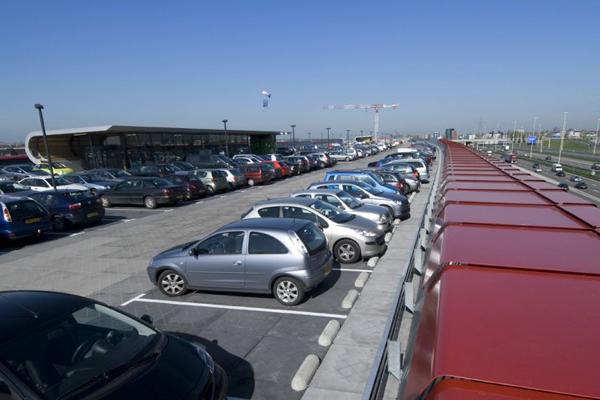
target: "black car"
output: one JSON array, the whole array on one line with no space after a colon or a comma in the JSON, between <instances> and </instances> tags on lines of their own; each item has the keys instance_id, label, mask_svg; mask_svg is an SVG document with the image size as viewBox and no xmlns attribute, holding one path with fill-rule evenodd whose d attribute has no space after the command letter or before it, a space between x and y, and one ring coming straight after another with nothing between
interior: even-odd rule
<instances>
[{"instance_id":1,"label":"black car","mask_svg":"<svg viewBox=\"0 0 600 400\"><path fill-rule=\"evenodd\" d=\"M66 229L70 226L80 226L89 225L100 222L104 218L105 210L99 199L89 191L83 191L68 189L59 189L47 191L31 191L14 193L17 195L30 198L36 201L46 208L50 214L54 231L62 231Z\"/></svg>"},{"instance_id":2,"label":"black car","mask_svg":"<svg viewBox=\"0 0 600 400\"><path fill-rule=\"evenodd\" d=\"M122 180L127 178L132 175L126 171L122 169L114 168L99 168L83 171L87 173L94 175L99 176L107 180Z\"/></svg>"},{"instance_id":3,"label":"black car","mask_svg":"<svg viewBox=\"0 0 600 400\"><path fill-rule=\"evenodd\" d=\"M574 186L575 188L580 189L588 189L588 187L586 183L582 181L578 181Z\"/></svg>"},{"instance_id":4,"label":"black car","mask_svg":"<svg viewBox=\"0 0 600 400\"><path fill-rule=\"evenodd\" d=\"M550 156L546 156L544 159L547 161L551 161L552 159L552 157Z\"/></svg>"},{"instance_id":5,"label":"black car","mask_svg":"<svg viewBox=\"0 0 600 400\"><path fill-rule=\"evenodd\" d=\"M565 177L566 175L564 171L558 171L557 173L556 171L556 176L561 177Z\"/></svg>"},{"instance_id":6,"label":"black car","mask_svg":"<svg viewBox=\"0 0 600 400\"><path fill-rule=\"evenodd\" d=\"M154 177L132 177L123 181L111 189L105 192L100 198L104 207L109 207L115 204L134 205L143 205L149 208L155 208L159 205L174 205L185 199L185 191L182 186L173 184L165 179Z\"/></svg>"},{"instance_id":7,"label":"black car","mask_svg":"<svg viewBox=\"0 0 600 400\"><path fill-rule=\"evenodd\" d=\"M565 191L569 191L569 188L568 183L564 182L560 182L558 185L558 187Z\"/></svg>"},{"instance_id":8,"label":"black car","mask_svg":"<svg viewBox=\"0 0 600 400\"><path fill-rule=\"evenodd\" d=\"M169 164L158 164L156 165L144 165L130 169L129 172L130 174L135 176L152 177L162 177L175 174L178 170Z\"/></svg>"},{"instance_id":9,"label":"black car","mask_svg":"<svg viewBox=\"0 0 600 400\"><path fill-rule=\"evenodd\" d=\"M276 153L280 154L285 157L286 156L290 156L294 154L295 154L295 150L291 148L285 147L277 147L276 152Z\"/></svg>"},{"instance_id":10,"label":"black car","mask_svg":"<svg viewBox=\"0 0 600 400\"><path fill-rule=\"evenodd\" d=\"M183 187L185 191L185 196L186 200L190 200L198 198L207 195L208 191L206 187L199 178L192 174L186 173L177 173L179 174L164 177L164 179L170 182L175 185L178 185Z\"/></svg>"},{"instance_id":11,"label":"black car","mask_svg":"<svg viewBox=\"0 0 600 400\"><path fill-rule=\"evenodd\" d=\"M25 191L29 190L29 188L18 183L11 181L0 181L0 194L16 193L17 192Z\"/></svg>"},{"instance_id":12,"label":"black car","mask_svg":"<svg viewBox=\"0 0 600 400\"><path fill-rule=\"evenodd\" d=\"M198 399L217 400L224 399L227 388L227 379L223 370L211 357L202 346L174 335L162 332L153 327L149 316L143 316L141 320L104 304L87 298L63 293L36 291L0 291L0 312L6 319L0 326L0 399L65 399Z\"/></svg>"}]
</instances>

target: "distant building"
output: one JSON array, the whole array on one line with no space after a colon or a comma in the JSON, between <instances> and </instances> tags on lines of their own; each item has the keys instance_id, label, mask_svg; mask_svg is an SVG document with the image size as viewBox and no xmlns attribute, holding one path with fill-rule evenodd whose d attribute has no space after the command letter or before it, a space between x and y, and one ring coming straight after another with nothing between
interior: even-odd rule
<instances>
[{"instance_id":1,"label":"distant building","mask_svg":"<svg viewBox=\"0 0 600 400\"><path fill-rule=\"evenodd\" d=\"M445 138L448 140L458 140L458 132L453 128L447 128L445 131Z\"/></svg>"}]
</instances>

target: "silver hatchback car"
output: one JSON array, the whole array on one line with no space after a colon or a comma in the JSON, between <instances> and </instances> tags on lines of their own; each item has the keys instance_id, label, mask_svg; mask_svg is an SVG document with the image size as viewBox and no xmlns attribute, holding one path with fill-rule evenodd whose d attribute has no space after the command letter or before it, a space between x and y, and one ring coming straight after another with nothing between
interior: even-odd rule
<instances>
[{"instance_id":1,"label":"silver hatchback car","mask_svg":"<svg viewBox=\"0 0 600 400\"><path fill-rule=\"evenodd\" d=\"M319 200L299 197L295 198L290 197L257 202L242 218L255 218L259 217L274 218L291 218L311 221L320 227L327 238L329 246L337 260L341 263L355 263L361 259L380 255L386 250L385 239L385 233L378 230L376 223L365 218L344 212L329 204Z\"/></svg>"},{"instance_id":2,"label":"silver hatchback car","mask_svg":"<svg viewBox=\"0 0 600 400\"><path fill-rule=\"evenodd\" d=\"M201 240L196 240L165 251L154 257L147 268L150 280L167 296L178 296L190 289L261 293L272 293L280 303L290 306L300 303L307 292L318 286L332 270L333 257L328 248L326 237L313 223L302 219L257 218L238 221L224 226Z\"/></svg>"},{"instance_id":3,"label":"silver hatchback car","mask_svg":"<svg viewBox=\"0 0 600 400\"><path fill-rule=\"evenodd\" d=\"M320 200L330 204L350 214L360 216L368 219L376 223L379 231L389 233L393 228L393 217L388 209L382 206L365 204L348 193L338 189L316 189L314 190L309 190L292 194L291 197L299 197L312 198Z\"/></svg>"}]
</instances>

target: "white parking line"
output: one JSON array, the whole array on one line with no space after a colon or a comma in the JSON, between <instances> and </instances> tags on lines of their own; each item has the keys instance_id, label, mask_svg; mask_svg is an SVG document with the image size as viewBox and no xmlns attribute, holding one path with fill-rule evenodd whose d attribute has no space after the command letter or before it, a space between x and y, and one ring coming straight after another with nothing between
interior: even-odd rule
<instances>
[{"instance_id":1,"label":"white parking line","mask_svg":"<svg viewBox=\"0 0 600 400\"><path fill-rule=\"evenodd\" d=\"M78 232L70 234L69 237L73 237L78 236L85 233L85 231L80 231L82 232Z\"/></svg>"},{"instance_id":2,"label":"white parking line","mask_svg":"<svg viewBox=\"0 0 600 400\"><path fill-rule=\"evenodd\" d=\"M130 219L125 219L121 221L124 223L130 222L136 220L135 218L134 218Z\"/></svg>"},{"instance_id":3,"label":"white parking line","mask_svg":"<svg viewBox=\"0 0 600 400\"><path fill-rule=\"evenodd\" d=\"M333 270L336 270L344 272L365 272L370 273L374 272L372 270L362 269L343 268L333 268Z\"/></svg>"},{"instance_id":4,"label":"white parking line","mask_svg":"<svg viewBox=\"0 0 600 400\"><path fill-rule=\"evenodd\" d=\"M416 194L416 192L415 192L411 193L411 194L408 199L409 203L412 203L412 201L414 197Z\"/></svg>"},{"instance_id":5,"label":"white parking line","mask_svg":"<svg viewBox=\"0 0 600 400\"><path fill-rule=\"evenodd\" d=\"M346 319L348 315L340 314L334 314L302 311L279 309L274 309L251 307L226 305L202 303L189 302L166 300L151 299L141 298L145 295L143 294L132 299L127 302L122 304L122 306L135 302L141 302L163 304L187 306L196 307L207 308L224 309L242 311L249 311L282 314L301 315L328 318Z\"/></svg>"},{"instance_id":6,"label":"white parking line","mask_svg":"<svg viewBox=\"0 0 600 400\"><path fill-rule=\"evenodd\" d=\"M143 293L121 304L122 308L123 307L131 303L140 299L144 296L145 296L145 293Z\"/></svg>"},{"instance_id":7,"label":"white parking line","mask_svg":"<svg viewBox=\"0 0 600 400\"><path fill-rule=\"evenodd\" d=\"M131 208L117 208L111 207L106 210L108 211L131 211L138 212L136 211L151 212L160 212L171 211L174 209L158 209L138 208L133 207Z\"/></svg>"}]
</instances>

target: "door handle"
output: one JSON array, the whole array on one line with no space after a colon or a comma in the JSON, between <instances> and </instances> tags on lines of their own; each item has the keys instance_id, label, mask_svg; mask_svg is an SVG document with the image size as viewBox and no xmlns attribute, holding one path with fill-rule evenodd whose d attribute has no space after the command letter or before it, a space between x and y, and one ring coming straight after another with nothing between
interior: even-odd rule
<instances>
[{"instance_id":1,"label":"door handle","mask_svg":"<svg viewBox=\"0 0 600 400\"><path fill-rule=\"evenodd\" d=\"M239 260L234 262L233 261L233 265L240 266L242 265L242 261Z\"/></svg>"}]
</instances>

